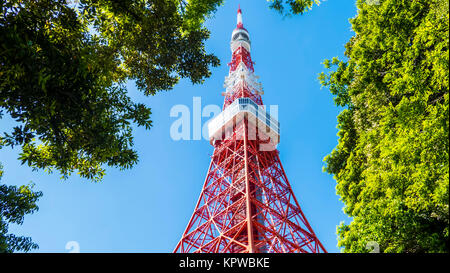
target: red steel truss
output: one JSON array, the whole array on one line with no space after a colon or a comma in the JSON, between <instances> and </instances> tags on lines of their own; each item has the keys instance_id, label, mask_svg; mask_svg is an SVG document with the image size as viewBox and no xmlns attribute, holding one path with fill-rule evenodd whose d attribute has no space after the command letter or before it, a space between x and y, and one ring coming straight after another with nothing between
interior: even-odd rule
<instances>
[{"instance_id":1,"label":"red steel truss","mask_svg":"<svg viewBox=\"0 0 450 273\"><path fill-rule=\"evenodd\" d=\"M258 132L246 117L233 124L232 131L220 140L213 140L214 151L204 185L193 214L174 252L189 253L285 253L289 252L300 253L311 253L326 252L304 215L292 190L279 158L279 152L275 149L261 150L260 146L268 143L267 137L263 136L265 132ZM250 88L244 79L234 85L231 92L225 95L224 108L237 98L248 97L258 104L262 104L260 93ZM230 73L236 70L240 63L244 63L249 71L253 72L253 64L249 51L240 45L233 53L232 61L230 65ZM242 24L238 16L238 28L243 29Z\"/></svg>"},{"instance_id":2,"label":"red steel truss","mask_svg":"<svg viewBox=\"0 0 450 273\"><path fill-rule=\"evenodd\" d=\"M240 63L240 62L244 62L248 69L250 69L253 73L254 69L253 64L254 64L252 60L249 52L243 47L239 47L238 49L234 51L232 56L232 60L228 65L230 66L230 70L234 71Z\"/></svg>"}]
</instances>

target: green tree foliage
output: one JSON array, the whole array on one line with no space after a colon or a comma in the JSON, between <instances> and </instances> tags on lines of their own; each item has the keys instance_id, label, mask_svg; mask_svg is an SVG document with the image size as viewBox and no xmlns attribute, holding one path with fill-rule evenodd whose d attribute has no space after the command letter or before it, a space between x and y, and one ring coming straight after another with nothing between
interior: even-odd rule
<instances>
[{"instance_id":1,"label":"green tree foliage","mask_svg":"<svg viewBox=\"0 0 450 273\"><path fill-rule=\"evenodd\" d=\"M273 9L286 16L296 15L298 14L302 14L312 9L313 4L319 5L321 1L317 0L266 0L271 3L269 7Z\"/></svg>"},{"instance_id":2,"label":"green tree foliage","mask_svg":"<svg viewBox=\"0 0 450 273\"><path fill-rule=\"evenodd\" d=\"M345 205L344 210L354 220L348 225L342 223L338 228L339 244L345 252L367 252L366 246L369 241L378 242L381 252L449 252L449 64L449 20L447 0L395 0L361 1L357 2L358 14L351 22L355 34L347 44L345 55L349 58L346 62L335 58L325 61L325 68L334 68L327 74L322 73L319 78L324 86L328 87L335 98L335 105L345 107L338 117L339 144L326 159L326 171L334 175L337 182L337 191Z\"/></svg>"},{"instance_id":3,"label":"green tree foliage","mask_svg":"<svg viewBox=\"0 0 450 273\"><path fill-rule=\"evenodd\" d=\"M104 174L104 165L118 167L122 169L132 167L139 158L133 147L132 124L149 129L152 125L150 118L151 110L143 104L130 100L124 85L127 80L134 80L139 90L150 96L161 90L169 90L182 78L188 78L194 83L200 83L210 75L209 67L219 65L218 58L205 52L204 42L210 34L203 26L204 19L214 12L223 0L147 0L123 0L119 1L87 0L78 1L50 0L37 1L31 0L0 0L0 118L6 113L18 123L11 132L0 132L0 146L20 146L22 150L19 160L35 169L44 169L50 172L56 170L66 177L76 170L80 176L93 180L100 180Z\"/></svg>"},{"instance_id":4,"label":"green tree foliage","mask_svg":"<svg viewBox=\"0 0 450 273\"><path fill-rule=\"evenodd\" d=\"M18 224L22 224L24 220L24 215L32 213L38 210L36 203L43 193L39 192L32 192L32 185L22 186L18 187L14 186L8 186L0 184L0 253L11 253L15 251L22 251L27 252L38 247L29 237L17 236L13 234L8 234L8 228L10 223ZM3 174L2 167L0 163L0 183Z\"/></svg>"}]
</instances>

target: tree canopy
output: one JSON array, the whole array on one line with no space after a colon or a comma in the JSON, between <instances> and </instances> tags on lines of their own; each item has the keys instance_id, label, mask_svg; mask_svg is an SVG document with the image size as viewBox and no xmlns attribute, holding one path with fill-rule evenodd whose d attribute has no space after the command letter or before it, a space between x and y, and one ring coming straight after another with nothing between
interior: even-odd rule
<instances>
[{"instance_id":1,"label":"tree canopy","mask_svg":"<svg viewBox=\"0 0 450 273\"><path fill-rule=\"evenodd\" d=\"M221 4L222 0L151 0L147 1L135 0L110 1L82 0L75 4L65 0L43 1L22 0L2 1L0 7L0 117L6 113L18 123L11 132L0 132L0 146L21 146L20 161L36 169L56 170L66 177L76 170L80 176L97 181L104 175L104 165L126 168L133 166L138 160L137 152L133 148L132 123L149 129L152 125L150 108L141 103L132 101L128 95L124 85L127 80L134 80L138 88L148 96L162 90L169 90L182 78L188 78L194 83L200 83L211 74L209 68L220 63L214 55L205 53L204 42L210 34L202 23Z\"/></svg>"},{"instance_id":2,"label":"tree canopy","mask_svg":"<svg viewBox=\"0 0 450 273\"><path fill-rule=\"evenodd\" d=\"M15 251L22 251L26 252L39 247L28 237L18 236L8 233L8 228L10 223L19 224L19 225L23 223L25 214L29 214L38 210L38 206L36 204L37 200L42 196L42 192L32 192L32 185L26 185L18 187L14 186L8 186L1 184L1 179L3 175L3 171L0 163L0 253L11 253Z\"/></svg>"},{"instance_id":3,"label":"tree canopy","mask_svg":"<svg viewBox=\"0 0 450 273\"><path fill-rule=\"evenodd\" d=\"M317 0L268 0L269 3L270 1L270 8L273 9L286 16L290 16L295 15L302 14L312 9L313 4L319 5L321 1Z\"/></svg>"},{"instance_id":4,"label":"tree canopy","mask_svg":"<svg viewBox=\"0 0 450 273\"><path fill-rule=\"evenodd\" d=\"M421 0L405 1L397 0L367 1L357 0L358 15L350 20L355 34L346 45L346 60L333 59L324 61L325 67L332 69L328 74L322 73L319 78L324 86L328 87L335 96L335 104L344 108L338 117L339 143L326 159L326 171L334 175L337 182L337 191L345 205L344 212L354 219L349 225L342 223L338 228L339 244L345 252L367 252L366 246L371 240L379 244L381 252L449 252L449 59L449 17L448 0Z\"/></svg>"}]
</instances>

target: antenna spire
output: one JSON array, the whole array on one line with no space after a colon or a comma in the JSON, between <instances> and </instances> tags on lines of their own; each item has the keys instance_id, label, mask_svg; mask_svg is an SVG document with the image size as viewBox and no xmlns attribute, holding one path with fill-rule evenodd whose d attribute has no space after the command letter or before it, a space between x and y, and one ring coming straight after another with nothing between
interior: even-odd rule
<instances>
[{"instance_id":1,"label":"antenna spire","mask_svg":"<svg viewBox=\"0 0 450 273\"><path fill-rule=\"evenodd\" d=\"M237 14L237 28L243 28L242 17L242 12L240 6L240 5L239 3Z\"/></svg>"}]
</instances>

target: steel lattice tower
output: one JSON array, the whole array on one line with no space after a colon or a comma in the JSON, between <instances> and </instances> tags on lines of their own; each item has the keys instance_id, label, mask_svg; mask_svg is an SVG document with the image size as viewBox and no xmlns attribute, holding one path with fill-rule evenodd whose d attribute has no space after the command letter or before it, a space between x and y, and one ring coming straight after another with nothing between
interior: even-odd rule
<instances>
[{"instance_id":1,"label":"steel lattice tower","mask_svg":"<svg viewBox=\"0 0 450 273\"><path fill-rule=\"evenodd\" d=\"M261 100L262 88L255 75L250 52L251 44L248 31L242 25L242 9L238 8L237 27L233 32L231 41L232 59L229 74L225 79L225 86L223 111L208 123L209 135L214 151L204 185L193 214L174 252L244 253L273 252L279 253L294 252L326 252L304 215L291 188L282 166L276 146L279 142L280 133L278 120L266 112Z\"/></svg>"}]
</instances>

